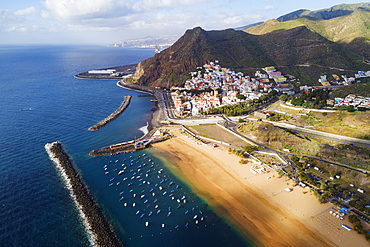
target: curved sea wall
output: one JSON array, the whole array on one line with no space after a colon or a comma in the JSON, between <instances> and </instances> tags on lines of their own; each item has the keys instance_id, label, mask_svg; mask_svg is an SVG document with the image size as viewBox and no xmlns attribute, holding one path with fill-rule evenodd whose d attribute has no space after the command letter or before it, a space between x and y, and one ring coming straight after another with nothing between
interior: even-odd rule
<instances>
[{"instance_id":1,"label":"curved sea wall","mask_svg":"<svg viewBox=\"0 0 370 247\"><path fill-rule=\"evenodd\" d=\"M97 130L101 128L118 117L129 105L132 97L131 95L127 95L119 108L114 112L106 118L101 121L95 125L90 127L88 130L93 131Z\"/></svg>"},{"instance_id":2,"label":"curved sea wall","mask_svg":"<svg viewBox=\"0 0 370 247\"><path fill-rule=\"evenodd\" d=\"M75 202L82 216L83 222L86 227L88 233L91 237L90 242L91 240L93 246L99 246L106 247L110 246L114 247L123 245L114 231L112 226L108 221L87 188L81 177L77 172L72 163L68 155L63 148L60 142L54 142L45 144L45 148L50 158L56 165L65 179L66 184L71 193L71 195Z\"/></svg>"},{"instance_id":3,"label":"curved sea wall","mask_svg":"<svg viewBox=\"0 0 370 247\"><path fill-rule=\"evenodd\" d=\"M156 89L141 85L131 83L127 83L127 79L123 79L119 81L118 80L117 85L124 88L141 92L143 92L147 93L152 94L155 96Z\"/></svg>"}]
</instances>

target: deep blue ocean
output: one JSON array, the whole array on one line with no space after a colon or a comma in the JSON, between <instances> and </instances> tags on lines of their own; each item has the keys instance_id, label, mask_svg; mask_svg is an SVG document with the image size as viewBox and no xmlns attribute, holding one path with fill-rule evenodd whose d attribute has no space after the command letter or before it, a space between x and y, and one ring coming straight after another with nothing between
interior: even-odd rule
<instances>
[{"instance_id":1,"label":"deep blue ocean","mask_svg":"<svg viewBox=\"0 0 370 247\"><path fill-rule=\"evenodd\" d=\"M90 246L89 240L79 214L62 179L53 163L49 159L44 147L47 142L61 141L97 201L111 222L125 246L250 246L201 199L167 169L161 161L146 151L108 156L92 157L87 154L90 150L140 137L151 116L151 109L155 106L150 97L136 97L142 93L124 89L116 86L116 80L75 79L74 75L88 70L137 63L155 54L149 49L110 48L101 46L0 46L0 175L0 246L38 246ZM109 115L119 107L126 95L132 95L131 104L121 116L98 131L92 132L87 129Z\"/></svg>"}]
</instances>

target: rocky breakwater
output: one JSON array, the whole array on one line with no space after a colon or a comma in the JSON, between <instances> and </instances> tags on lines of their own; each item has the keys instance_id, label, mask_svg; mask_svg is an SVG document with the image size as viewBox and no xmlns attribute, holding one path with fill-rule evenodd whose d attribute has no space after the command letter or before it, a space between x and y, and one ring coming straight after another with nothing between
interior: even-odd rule
<instances>
[{"instance_id":1,"label":"rocky breakwater","mask_svg":"<svg viewBox=\"0 0 370 247\"><path fill-rule=\"evenodd\" d=\"M103 127L110 122L117 118L120 114L124 112L124 111L129 105L132 97L131 95L127 95L119 108L114 112L106 118L101 121L95 125L90 127L88 130L93 131L97 130Z\"/></svg>"},{"instance_id":2,"label":"rocky breakwater","mask_svg":"<svg viewBox=\"0 0 370 247\"><path fill-rule=\"evenodd\" d=\"M124 79L117 82L117 85L124 88L137 91L142 92L148 93L154 96L156 100L156 106L152 109L153 113L152 120L149 126L149 130L155 127L157 128L161 126L163 126L162 125L161 121L165 120L165 116L163 107L162 106L159 102L162 97L159 89L152 88L150 87L126 82L129 80L125 79Z\"/></svg>"},{"instance_id":3,"label":"rocky breakwater","mask_svg":"<svg viewBox=\"0 0 370 247\"><path fill-rule=\"evenodd\" d=\"M114 231L112 226L106 218L102 211L90 193L83 180L74 167L71 160L59 142L45 144L45 148L50 158L56 165L65 179L67 186L71 192L71 195L75 202L81 214L88 233L91 237L90 242L91 240L93 246L111 247L122 246L123 245Z\"/></svg>"}]
</instances>

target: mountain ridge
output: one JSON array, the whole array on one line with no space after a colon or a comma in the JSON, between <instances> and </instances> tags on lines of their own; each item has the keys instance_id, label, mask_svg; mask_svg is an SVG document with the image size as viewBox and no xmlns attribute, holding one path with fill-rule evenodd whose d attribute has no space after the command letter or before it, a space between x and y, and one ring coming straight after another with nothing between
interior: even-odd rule
<instances>
[{"instance_id":1,"label":"mountain ridge","mask_svg":"<svg viewBox=\"0 0 370 247\"><path fill-rule=\"evenodd\" d=\"M199 27L187 30L184 35L171 46L158 54L141 62L133 78L137 83L154 87L160 86L169 88L174 85L181 85L189 76L189 72L208 62L218 60L222 66L245 71L261 68L267 66L274 66L281 67L282 72L299 76L303 78L311 78L312 82L318 79L311 76L318 76L330 68L339 71L355 71L366 66L361 62L361 57L349 51L339 44L328 40L304 26L300 26L289 30L273 32L263 35L255 35L231 29L216 31L206 31ZM316 67L307 69L307 65Z\"/></svg>"}]
</instances>

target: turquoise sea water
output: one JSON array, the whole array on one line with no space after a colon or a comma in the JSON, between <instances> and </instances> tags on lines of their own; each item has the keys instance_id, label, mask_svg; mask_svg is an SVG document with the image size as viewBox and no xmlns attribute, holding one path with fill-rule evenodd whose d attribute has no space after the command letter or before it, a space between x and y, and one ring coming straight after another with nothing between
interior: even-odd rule
<instances>
[{"instance_id":1,"label":"turquoise sea water","mask_svg":"<svg viewBox=\"0 0 370 247\"><path fill-rule=\"evenodd\" d=\"M45 142L61 141L92 193L114 226L119 236L126 246L249 246L189 188L170 173L162 163L148 152L144 151L111 156L91 157L87 154L92 149L140 137L144 133L139 129L148 123L154 103L147 97L136 97L141 93L116 87L116 80L91 80L75 79L74 75L87 70L136 63L153 55L152 50L138 49L111 48L94 46L0 46L0 117L0 167L1 171L0 184L0 246L89 246L89 241L76 208L55 167L48 157L44 149ZM119 107L124 98L128 94L133 96L130 106L121 116L98 131L91 132L86 129L103 119Z\"/></svg>"}]
</instances>

